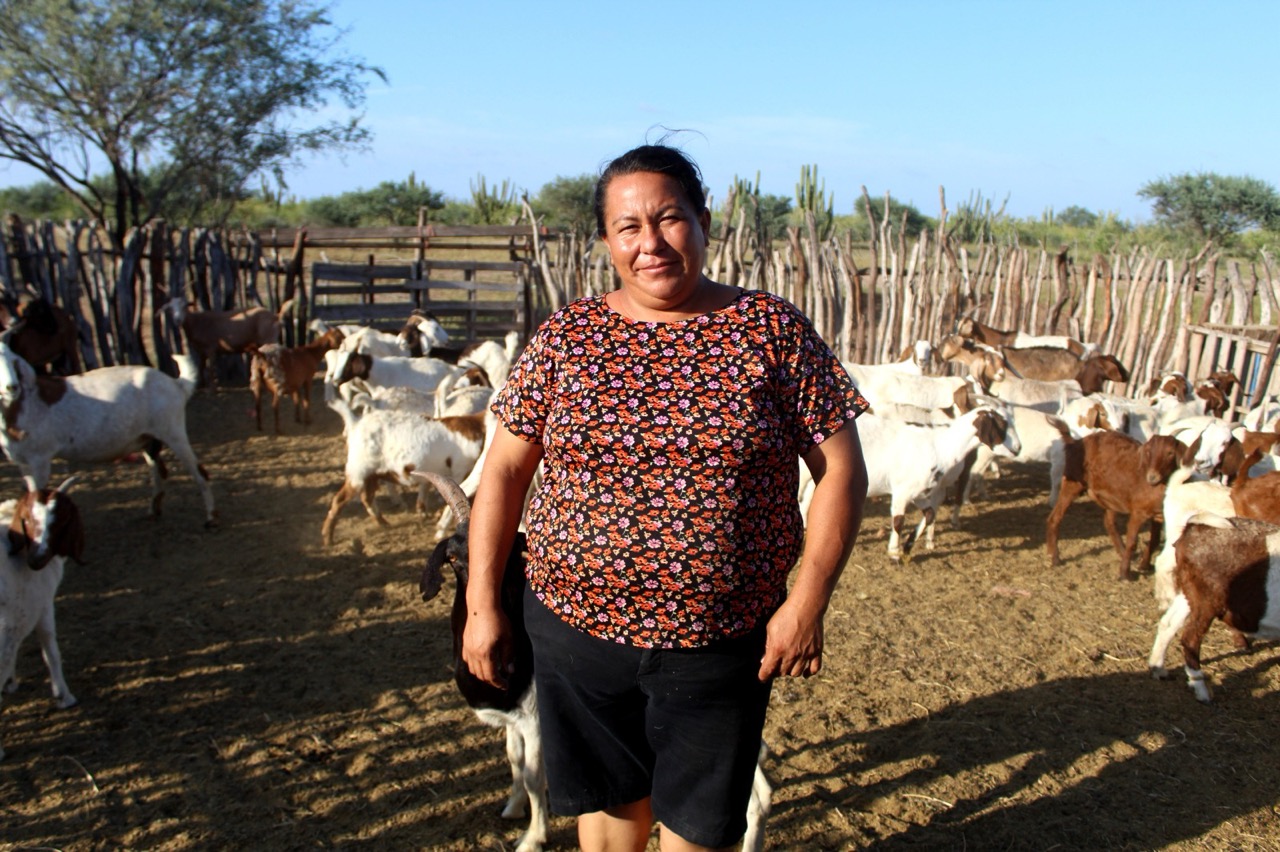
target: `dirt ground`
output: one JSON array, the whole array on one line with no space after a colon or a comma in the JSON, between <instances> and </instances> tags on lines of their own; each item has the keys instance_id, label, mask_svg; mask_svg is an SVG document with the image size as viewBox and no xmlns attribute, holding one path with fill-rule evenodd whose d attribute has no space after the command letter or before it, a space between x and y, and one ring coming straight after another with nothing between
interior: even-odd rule
<instances>
[{"instance_id":1,"label":"dirt ground","mask_svg":"<svg viewBox=\"0 0 1280 852\"><path fill-rule=\"evenodd\" d=\"M378 529L354 503L343 512L332 549L320 545L320 525L340 478L345 450L338 417L320 405L307 433L288 421L283 438L257 433L246 388L199 393L188 409L193 444L213 477L223 527L205 532L198 494L184 471L173 469L162 521L148 520L145 467L126 464L90 468L74 493L88 519L88 565L69 566L57 605L67 681L81 703L69 710L54 710L36 643L28 639L17 666L24 683L0 711L0 849L510 849L524 827L498 817L508 783L501 732L481 726L453 690L447 617L453 582L429 605L418 599L415 582L435 527L392 507L390 528ZM1272 644L1237 653L1219 625L1206 643L1205 664L1217 691L1214 707L1201 706L1181 681L1155 682L1145 664L1156 618L1149 579L1122 584L1095 505L1074 506L1063 525L1063 567L1051 572L1043 556L1044 476L1036 469L993 482L990 500L965 510L963 530L939 529L938 549L898 567L884 553L885 505L874 504L828 618L826 667L818 678L777 683L766 733L771 752L765 767L776 788L766 838L773 849L1280 849L1279 655ZM555 818L550 846L574 847L572 821ZM12 464L0 465L0 495L16 495L20 485Z\"/></svg>"}]
</instances>

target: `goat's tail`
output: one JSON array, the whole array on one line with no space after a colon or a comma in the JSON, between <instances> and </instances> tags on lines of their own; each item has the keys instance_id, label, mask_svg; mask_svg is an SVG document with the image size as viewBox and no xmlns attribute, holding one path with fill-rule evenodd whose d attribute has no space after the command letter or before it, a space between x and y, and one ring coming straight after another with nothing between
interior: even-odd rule
<instances>
[{"instance_id":1,"label":"goat's tail","mask_svg":"<svg viewBox=\"0 0 1280 852\"><path fill-rule=\"evenodd\" d=\"M1052 415L1046 415L1047 422L1060 433L1065 444L1077 443L1077 439L1072 435L1066 422L1060 418Z\"/></svg>"},{"instance_id":2,"label":"goat's tail","mask_svg":"<svg viewBox=\"0 0 1280 852\"><path fill-rule=\"evenodd\" d=\"M194 394L199 382L199 365L197 360L191 352L175 353L173 357L178 365L179 375L176 379L183 389L185 396L189 400Z\"/></svg>"}]
</instances>

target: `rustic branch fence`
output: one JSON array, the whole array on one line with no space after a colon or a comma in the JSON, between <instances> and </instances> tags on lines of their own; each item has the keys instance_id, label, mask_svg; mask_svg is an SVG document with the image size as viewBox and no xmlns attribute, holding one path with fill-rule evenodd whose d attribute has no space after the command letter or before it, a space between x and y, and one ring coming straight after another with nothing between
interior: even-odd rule
<instances>
[{"instance_id":1,"label":"rustic branch fence","mask_svg":"<svg viewBox=\"0 0 1280 852\"><path fill-rule=\"evenodd\" d=\"M1221 257L1207 248L1194 257L1160 258L1145 248L1076 260L1068 250L989 241L960 246L947 235L944 203L941 232L910 238L886 216L875 219L869 242L855 245L847 232L820 240L813 218L778 241L762 242L740 212L714 242L707 273L728 284L776 292L800 306L844 360L871 364L891 360L920 338L937 342L968 314L996 327L1094 340L1132 369L1131 382L1116 391L1134 396L1164 370L1179 369L1196 379L1216 368L1230 368L1244 381L1234 402L1248 406L1264 392L1275 392L1280 288L1267 255L1253 265ZM0 249L0 282L7 294L37 293L69 309L81 325L85 364L152 363L166 368L178 341L168 315L156 311L172 295L182 293L204 310L261 304L275 311L293 302L285 343L301 342L310 318L398 327L413 308L431 309L461 339L497 338L514 329L524 339L545 316L574 298L615 288L616 274L592 239L526 225L456 228L426 225L362 229L283 229L267 232L174 229L160 223L130 232L122 252L111 253L105 233L85 223L20 222L11 216Z\"/></svg>"}]
</instances>

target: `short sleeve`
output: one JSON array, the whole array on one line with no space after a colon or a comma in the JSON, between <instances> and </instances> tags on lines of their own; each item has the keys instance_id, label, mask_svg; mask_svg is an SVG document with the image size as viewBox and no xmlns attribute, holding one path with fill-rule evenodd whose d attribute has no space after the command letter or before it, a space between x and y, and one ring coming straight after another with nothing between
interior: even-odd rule
<instances>
[{"instance_id":1,"label":"short sleeve","mask_svg":"<svg viewBox=\"0 0 1280 852\"><path fill-rule=\"evenodd\" d=\"M527 345L514 366L506 382L496 396L491 409L507 429L519 438L535 444L542 444L556 373L556 367L548 329L545 325Z\"/></svg>"},{"instance_id":2,"label":"short sleeve","mask_svg":"<svg viewBox=\"0 0 1280 852\"><path fill-rule=\"evenodd\" d=\"M802 455L863 413L869 406L834 353L805 316L796 310L794 322L788 323L791 331L790 354L785 365L788 404L795 417L796 453Z\"/></svg>"}]
</instances>

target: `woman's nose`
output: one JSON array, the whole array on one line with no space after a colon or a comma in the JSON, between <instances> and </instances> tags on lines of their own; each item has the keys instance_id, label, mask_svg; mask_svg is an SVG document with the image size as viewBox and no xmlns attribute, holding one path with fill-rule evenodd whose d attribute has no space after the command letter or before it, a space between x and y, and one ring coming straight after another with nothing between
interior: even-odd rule
<instances>
[{"instance_id":1,"label":"woman's nose","mask_svg":"<svg viewBox=\"0 0 1280 852\"><path fill-rule=\"evenodd\" d=\"M647 225L642 228L641 234L640 245L641 252L651 254L655 252L665 245L665 240L661 231L661 228L655 225Z\"/></svg>"}]
</instances>

